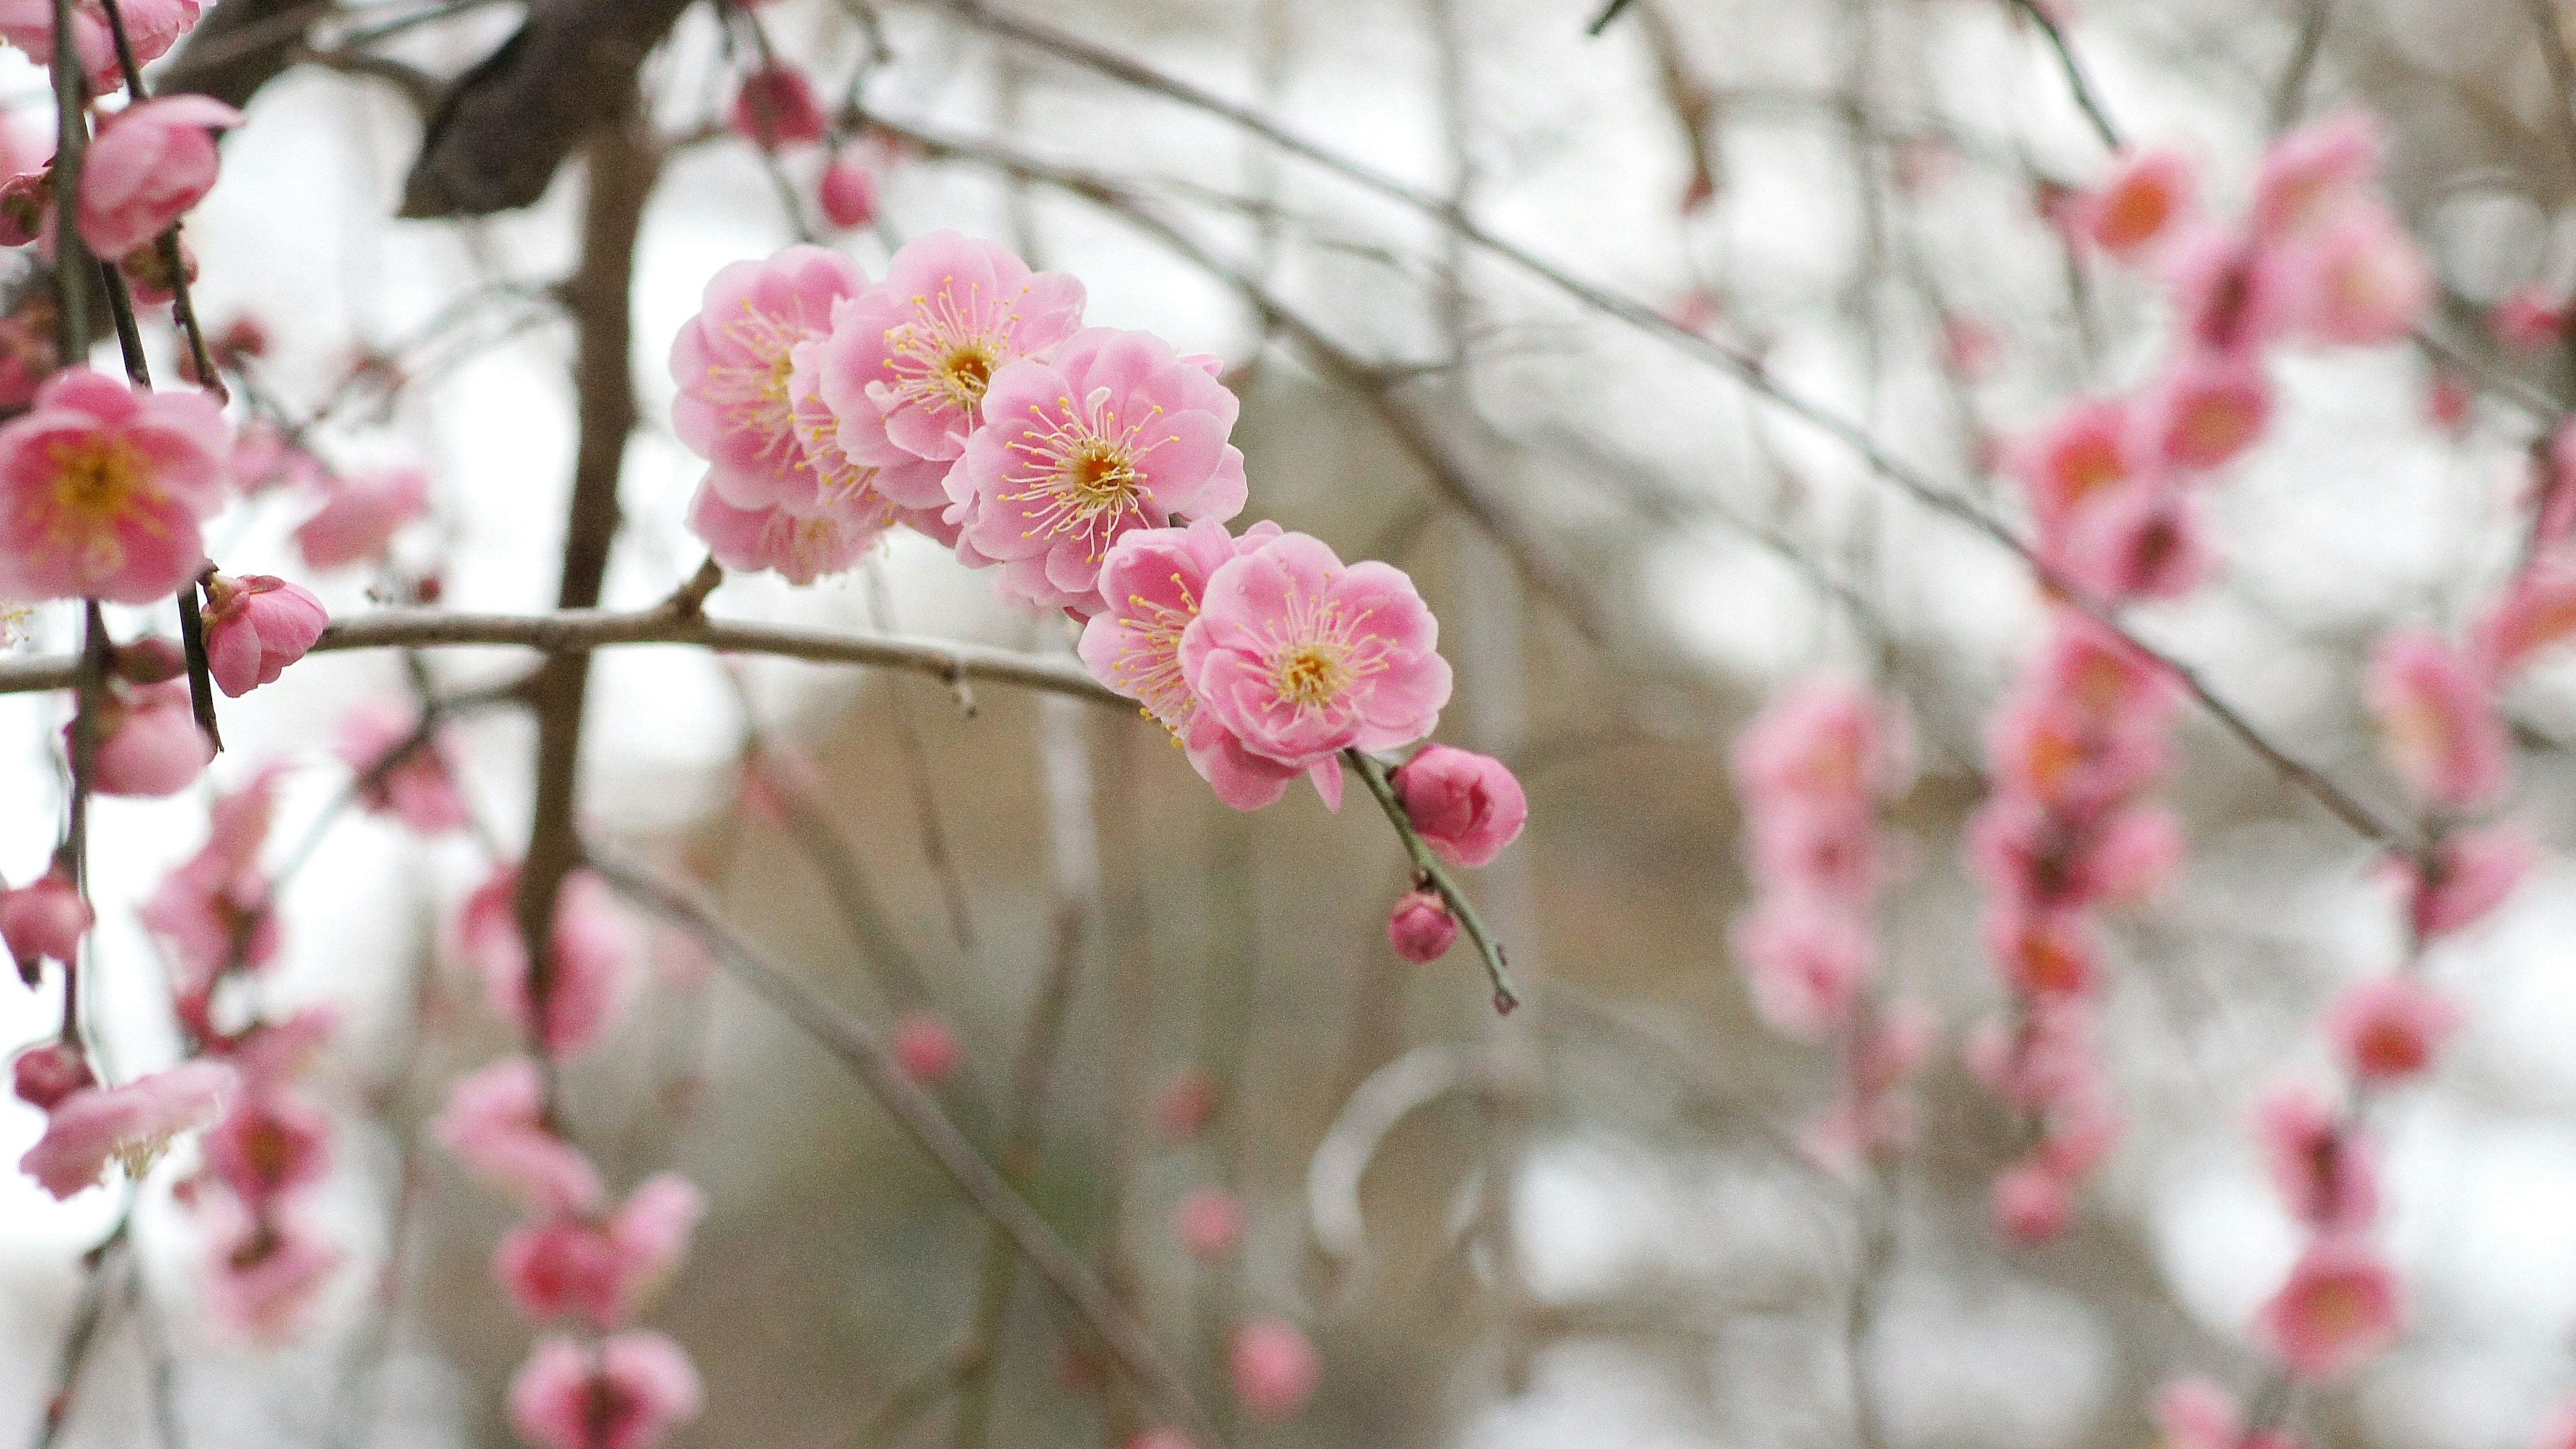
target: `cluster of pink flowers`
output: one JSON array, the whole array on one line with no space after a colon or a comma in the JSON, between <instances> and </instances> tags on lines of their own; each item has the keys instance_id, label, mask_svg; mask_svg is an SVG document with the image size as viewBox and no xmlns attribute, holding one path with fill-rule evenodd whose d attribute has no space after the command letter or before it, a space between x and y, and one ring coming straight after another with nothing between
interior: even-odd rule
<instances>
[{"instance_id":1,"label":"cluster of pink flowers","mask_svg":"<svg viewBox=\"0 0 2576 1449\"><path fill-rule=\"evenodd\" d=\"M1911 1137L1915 1112L1909 1085L1929 1046L1929 1029L1919 1013L1874 999L1878 939L1875 906L1893 867L1891 844L1882 837L1879 815L1905 785L1910 771L1907 733L1899 714L1867 690L1840 682L1809 681L1784 688L1737 738L1732 767L1745 813L1746 864L1758 895L1733 932L1735 954L1747 975L1756 1011L1775 1029L1802 1040L1838 1043L1842 1081L1838 1099L1809 1134L1812 1147L1827 1161L1848 1167L1894 1153Z\"/></svg>"},{"instance_id":2,"label":"cluster of pink flowers","mask_svg":"<svg viewBox=\"0 0 2576 1449\"><path fill-rule=\"evenodd\" d=\"M627 994L638 952L628 926L612 912L604 882L584 870L567 879L557 901L546 988L532 991L530 964L513 916L519 869L505 864L468 898L458 919L458 946L484 978L490 1002L540 1054L503 1060L458 1082L432 1131L442 1146L490 1186L514 1199L529 1216L497 1246L494 1271L514 1302L532 1320L564 1326L539 1341L513 1381L509 1406L516 1431L542 1449L647 1449L699 1410L701 1387L687 1355L667 1337L632 1325L681 1262L704 1205L700 1191L674 1172L652 1176L613 1202L598 1170L555 1120L549 1098L549 1074L601 1040Z\"/></svg>"}]
</instances>

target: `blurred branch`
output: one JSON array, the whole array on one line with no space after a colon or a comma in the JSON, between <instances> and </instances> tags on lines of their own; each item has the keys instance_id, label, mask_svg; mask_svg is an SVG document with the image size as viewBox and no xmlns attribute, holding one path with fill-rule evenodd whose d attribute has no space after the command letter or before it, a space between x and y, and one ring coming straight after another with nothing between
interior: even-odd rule
<instances>
[{"instance_id":1,"label":"blurred branch","mask_svg":"<svg viewBox=\"0 0 2576 1449\"><path fill-rule=\"evenodd\" d=\"M2097 96L2091 80L2060 25L2036 0L2010 0L2011 4L2040 31L2052 49L2067 80L2070 92L2106 149L2117 151L2122 146L2119 133Z\"/></svg>"},{"instance_id":2,"label":"blurred branch","mask_svg":"<svg viewBox=\"0 0 2576 1449\"><path fill-rule=\"evenodd\" d=\"M2322 42L2331 18L2333 0L2308 0L2290 60L2275 90L2271 125L2276 133L2285 130L2295 123L2303 109L2307 83L2322 52Z\"/></svg>"},{"instance_id":3,"label":"blurred branch","mask_svg":"<svg viewBox=\"0 0 2576 1449\"><path fill-rule=\"evenodd\" d=\"M2562 7L2553 0L2528 0L2528 11L2537 32L2536 38L2550 77L2553 92L2548 108L2571 166L2576 166L2576 64L2572 64L2562 20ZM2326 0L2314 0L2321 10Z\"/></svg>"},{"instance_id":4,"label":"blurred branch","mask_svg":"<svg viewBox=\"0 0 2576 1449\"><path fill-rule=\"evenodd\" d=\"M1609 0L1607 7L1587 26L1587 34L1598 38L1629 6L1632 0Z\"/></svg>"},{"instance_id":5,"label":"blurred branch","mask_svg":"<svg viewBox=\"0 0 2576 1449\"><path fill-rule=\"evenodd\" d=\"M1007 1234L1016 1252L1083 1319L1168 1421L1186 1426L1214 1449L1224 1449L1224 1440L1179 1373L1167 1362L1139 1324L1119 1307L1095 1276L979 1154L930 1095L910 1079L868 1027L808 991L727 923L690 886L661 878L632 861L594 845L588 860L616 888L707 943L734 977L839 1060L998 1231Z\"/></svg>"}]
</instances>

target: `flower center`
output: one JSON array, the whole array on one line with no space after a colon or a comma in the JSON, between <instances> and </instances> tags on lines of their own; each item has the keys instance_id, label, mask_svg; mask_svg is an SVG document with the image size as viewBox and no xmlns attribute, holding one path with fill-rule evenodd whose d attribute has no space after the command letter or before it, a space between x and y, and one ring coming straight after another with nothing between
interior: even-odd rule
<instances>
[{"instance_id":1,"label":"flower center","mask_svg":"<svg viewBox=\"0 0 2576 1449\"><path fill-rule=\"evenodd\" d=\"M1343 648L1325 640L1301 645L1282 656L1274 666L1274 688L1282 700L1302 708L1323 708L1335 700L1354 678Z\"/></svg>"},{"instance_id":2,"label":"flower center","mask_svg":"<svg viewBox=\"0 0 2576 1449\"><path fill-rule=\"evenodd\" d=\"M890 327L885 336L887 381L869 384L870 394L889 409L908 404L936 413L953 413L974 422L994 374L1019 354L1015 344L1020 322L1015 302L985 297L977 283L960 287L953 277L943 279L937 292L911 298L912 319Z\"/></svg>"},{"instance_id":3,"label":"flower center","mask_svg":"<svg viewBox=\"0 0 2576 1449\"><path fill-rule=\"evenodd\" d=\"M939 382L950 398L962 411L979 405L988 388L997 363L994 350L987 344L977 341L951 350L940 362L937 371Z\"/></svg>"},{"instance_id":4,"label":"flower center","mask_svg":"<svg viewBox=\"0 0 2576 1449\"><path fill-rule=\"evenodd\" d=\"M1033 405L1030 423L1007 445L1018 465L1003 481L1012 490L998 495L1000 502L1025 505L1023 537L1066 537L1080 540L1090 562L1098 563L1128 517L1150 526L1156 521L1145 509L1147 488L1140 464L1154 449L1174 439L1169 435L1147 442L1141 436L1162 411L1156 406L1139 422L1123 427L1104 387L1078 406L1070 397L1058 398L1053 418Z\"/></svg>"},{"instance_id":5,"label":"flower center","mask_svg":"<svg viewBox=\"0 0 2576 1449\"><path fill-rule=\"evenodd\" d=\"M1145 711L1172 732L1176 745L1198 707L1182 672L1179 655L1180 637L1200 608L1185 579L1176 572L1171 579L1181 601L1177 606L1130 595L1125 645L1111 667L1122 683L1133 692Z\"/></svg>"},{"instance_id":6,"label":"flower center","mask_svg":"<svg viewBox=\"0 0 2576 1449\"><path fill-rule=\"evenodd\" d=\"M53 444L49 456L55 467L54 502L62 513L92 529L113 524L127 512L135 495L143 489L149 474L148 461L128 443L116 438L92 437Z\"/></svg>"}]
</instances>

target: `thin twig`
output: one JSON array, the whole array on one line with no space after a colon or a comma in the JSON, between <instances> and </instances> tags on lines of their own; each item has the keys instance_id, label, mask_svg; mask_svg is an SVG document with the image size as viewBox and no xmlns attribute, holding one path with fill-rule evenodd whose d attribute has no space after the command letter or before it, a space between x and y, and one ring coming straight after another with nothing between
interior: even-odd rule
<instances>
[{"instance_id":1,"label":"thin twig","mask_svg":"<svg viewBox=\"0 0 2576 1449\"><path fill-rule=\"evenodd\" d=\"M2011 0L2013 6L2038 28L2051 46L2066 77L2072 95L2106 149L2117 150L2120 146L2119 133L2102 105L2084 68L2058 22L2044 10L2038 0Z\"/></svg>"}]
</instances>

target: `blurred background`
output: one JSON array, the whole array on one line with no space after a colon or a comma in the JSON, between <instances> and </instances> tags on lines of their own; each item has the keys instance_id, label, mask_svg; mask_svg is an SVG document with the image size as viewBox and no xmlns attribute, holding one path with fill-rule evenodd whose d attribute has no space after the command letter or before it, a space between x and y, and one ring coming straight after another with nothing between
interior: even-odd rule
<instances>
[{"instance_id":1,"label":"blurred background","mask_svg":"<svg viewBox=\"0 0 2576 1449\"><path fill-rule=\"evenodd\" d=\"M807 984L870 1021L935 1010L968 1050L940 1100L1128 1301L1247 1445L1624 1449L1865 1444L1855 1393L1904 1449L2136 1446L2154 1385L2192 1369L2251 1386L2245 1327L2301 1241L2262 1183L2244 1112L2263 1084L2326 1069L2317 1012L2402 947L2372 852L2201 716L2186 716L2172 785L2193 845L2179 888L2120 923L2103 1033L2127 1133L2064 1240L2016 1251L1989 1229L1986 1185L2020 1143L1957 1063L1957 1043L1997 1006L1958 840L1980 793L1981 722L2044 615L2016 560L1873 479L1847 446L1599 304L1623 298L1739 348L1933 478L2011 512L1985 460L2068 396L2135 384L2172 326L2152 285L2071 257L2044 210L2107 161L2033 15L2007 0L1636 0L1595 38L1590 0L1055 0L1018 11L1234 104L1433 203L1409 205L1191 102L998 34L972 5L780 0L759 12L776 47L878 125L846 142L880 170L878 226L831 239L876 275L903 238L946 227L1004 241L1089 287L1092 317L1225 359L1259 515L1413 572L1460 680L1441 738L1505 757L1530 789L1528 835L1471 886L1512 951L1531 1004L1500 1020L1466 954L1416 969L1384 939L1403 857L1363 800L1335 816L1306 793L1236 816L1132 713L914 679L655 648L601 654L583 763L587 823L700 881ZM569 1120L617 1184L675 1165L710 1194L694 1254L651 1318L699 1362L708 1408L677 1444L966 1445L1113 1443L1143 1425L1078 1323L1022 1271L991 1321L985 1226L833 1061L680 941L662 937L614 1041L567 1078ZM501 1394L530 1337L488 1271L510 1214L423 1136L451 1080L515 1048L450 939L484 851L337 816L290 885L271 1003L336 1002L346 1023L315 1082L338 1127L324 1222L349 1255L306 1330L280 1345L234 1341L199 1312L201 1236L160 1175L146 1193L59 1443L155 1443L155 1379L194 1446L508 1444ZM532 208L470 223L393 220L423 123L397 73L453 77L513 32L519 6L382 0L328 16L332 35L431 10L357 62L327 42L260 92L191 231L206 316L265 324L264 387L312 410L371 358L401 377L332 412L312 442L338 465L425 464L436 502L395 566L463 610L548 607L574 441L569 332L551 291L577 257L580 166ZM2219 210L2240 207L2308 23L2324 20L2297 109L2378 113L2396 202L2436 262L2444 335L2546 397L2572 396L2563 367L2491 347L2486 309L2516 286L2576 286L2576 120L2548 59L2571 15L2552 0L2086 0L2051 8L2123 134L2190 152ZM2576 1380L2576 890L2554 859L2495 920L2430 964L2469 1010L2460 1047L2383 1116L2393 1251L2412 1293L2401 1350L2301 1409L2316 1442L2466 1449L2530 1443ZM2359 709L2362 651L2392 621L2453 624L2510 566L2534 412L2490 396L2454 431L2427 416L2428 359L2399 348L2289 361L2275 430L2215 493L2219 582L2134 624L2364 799L2396 800ZM1916 1144L1880 1185L1811 1164L1797 1135L1835 1091L1831 1057L1761 1026L1726 943L1745 896L1725 746L1768 692L1812 673L1876 681L1912 718L1919 767L1894 816L1906 866L1885 913L1886 980L1941 1025ZM741 60L698 6L644 71L669 162L646 216L634 298L645 425L630 445L608 603L660 600L701 557L681 524L698 465L668 432L666 349L712 271L812 229L816 152L768 162L720 124ZM1070 637L909 535L843 580L730 580L710 611L1070 652ZM0 1184L0 1444L37 1434L115 1191L57 1204L14 1173ZM159 963L131 908L203 836L203 797L99 809L100 1037L127 1073L175 1051ZM281 843L323 820L349 777L328 751L344 713L412 687L399 658L332 654L228 709L219 784L288 761ZM0 873L23 880L53 843L59 699L0 699ZM1225 1391L1225 1336L1248 1313L1297 1324L1322 1355L1321 1389L1286 1423L1252 1424ZM2524 827L2567 840L2576 678L2560 663L2514 694ZM458 725L455 750L479 816L507 841L529 809L527 722L493 710ZM1173 1213L1203 1183L1239 1192L1250 1215L1241 1253L1211 1266L1182 1251ZM290 571L291 510L250 503L213 534L228 569ZM452 650L424 662L443 689L507 677L523 657ZM1439 223L1445 204L1585 289L1582 296ZM31 133L46 107L43 76L10 52L0 89ZM56 1006L5 988L0 1043L36 1039ZM387 586L355 570L314 581L337 615ZM43 1119L0 1104L0 1154L15 1160ZM27 621L31 652L69 647L70 614Z\"/></svg>"}]
</instances>

